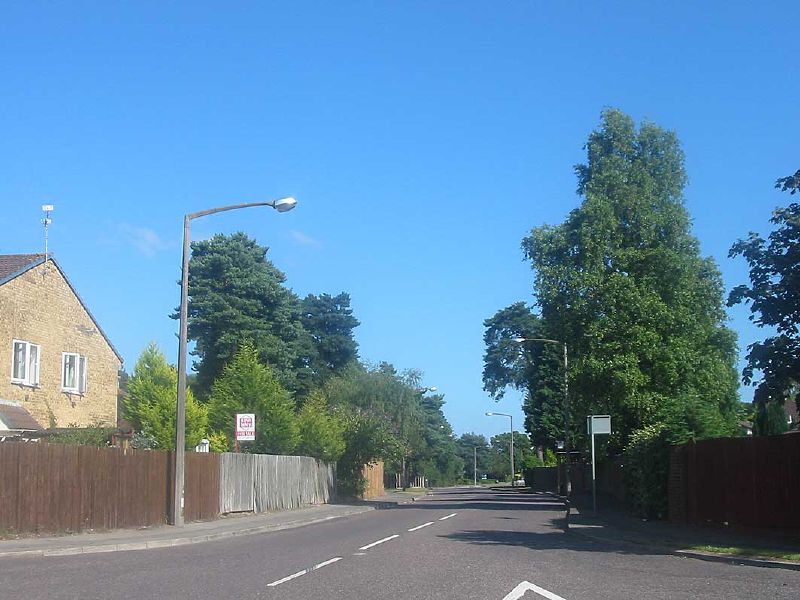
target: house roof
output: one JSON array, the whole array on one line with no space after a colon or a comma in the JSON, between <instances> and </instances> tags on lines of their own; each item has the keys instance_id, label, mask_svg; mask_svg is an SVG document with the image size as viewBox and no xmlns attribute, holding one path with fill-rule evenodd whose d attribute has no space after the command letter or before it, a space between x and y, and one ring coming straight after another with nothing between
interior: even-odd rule
<instances>
[{"instance_id":1,"label":"house roof","mask_svg":"<svg viewBox=\"0 0 800 600\"><path fill-rule=\"evenodd\" d=\"M125 362L122 357L114 346L97 321L64 272L58 264L52 255L38 254L15 254L13 255L0 255L0 286L5 284L39 265L44 264L46 260L54 265L62 276L90 318L121 363Z\"/></svg>"},{"instance_id":2,"label":"house roof","mask_svg":"<svg viewBox=\"0 0 800 600\"><path fill-rule=\"evenodd\" d=\"M20 275L29 269L43 262L45 254L16 254L14 255L0 255L0 285Z\"/></svg>"},{"instance_id":3,"label":"house roof","mask_svg":"<svg viewBox=\"0 0 800 600\"><path fill-rule=\"evenodd\" d=\"M0 430L35 431L40 431L44 429L30 414L27 410L18 403L0 399Z\"/></svg>"}]
</instances>

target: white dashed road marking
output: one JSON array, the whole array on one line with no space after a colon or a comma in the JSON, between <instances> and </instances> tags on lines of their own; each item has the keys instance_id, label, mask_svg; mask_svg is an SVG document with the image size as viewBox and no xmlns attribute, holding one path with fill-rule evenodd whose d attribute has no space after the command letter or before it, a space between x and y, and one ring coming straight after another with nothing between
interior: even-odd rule
<instances>
[{"instance_id":1,"label":"white dashed road marking","mask_svg":"<svg viewBox=\"0 0 800 600\"><path fill-rule=\"evenodd\" d=\"M412 532L429 526L434 524L434 522L428 522L421 525L408 529L408 532Z\"/></svg>"},{"instance_id":2,"label":"white dashed road marking","mask_svg":"<svg viewBox=\"0 0 800 600\"><path fill-rule=\"evenodd\" d=\"M359 550L366 550L383 543L388 541L399 537L399 534L395 534L374 542L359 548Z\"/></svg>"},{"instance_id":3,"label":"white dashed road marking","mask_svg":"<svg viewBox=\"0 0 800 600\"><path fill-rule=\"evenodd\" d=\"M439 521L443 521L451 518L457 515L459 513L453 513L446 516L440 518Z\"/></svg>"},{"instance_id":4,"label":"white dashed road marking","mask_svg":"<svg viewBox=\"0 0 800 600\"><path fill-rule=\"evenodd\" d=\"M316 570L339 561L342 560L342 557L336 557L318 564L312 567L303 570L281 579L268 584L266 585L269 587L276 587L276 586L304 575L308 573Z\"/></svg>"}]
</instances>

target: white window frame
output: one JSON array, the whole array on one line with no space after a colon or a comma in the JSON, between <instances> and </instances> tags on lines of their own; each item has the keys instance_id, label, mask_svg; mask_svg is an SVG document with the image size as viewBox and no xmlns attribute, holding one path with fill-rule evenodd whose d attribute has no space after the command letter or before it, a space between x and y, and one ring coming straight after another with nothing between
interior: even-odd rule
<instances>
[{"instance_id":1,"label":"white window frame","mask_svg":"<svg viewBox=\"0 0 800 600\"><path fill-rule=\"evenodd\" d=\"M73 352L62 352L61 373L61 385L62 391L67 393L85 395L87 388L87 381L88 361L87 357ZM66 370L68 358L74 358L75 362L74 382L66 382ZM74 385L66 385L69 383L74 383Z\"/></svg>"},{"instance_id":2,"label":"white window frame","mask_svg":"<svg viewBox=\"0 0 800 600\"><path fill-rule=\"evenodd\" d=\"M11 383L33 387L37 387L39 383L41 356L41 346L24 340L12 339L11 374ZM16 357L17 355L16 348L18 344L22 345L24 349L23 361L24 371L23 377L15 377L16 368ZM35 349L35 362L33 362L33 354L32 349Z\"/></svg>"}]
</instances>

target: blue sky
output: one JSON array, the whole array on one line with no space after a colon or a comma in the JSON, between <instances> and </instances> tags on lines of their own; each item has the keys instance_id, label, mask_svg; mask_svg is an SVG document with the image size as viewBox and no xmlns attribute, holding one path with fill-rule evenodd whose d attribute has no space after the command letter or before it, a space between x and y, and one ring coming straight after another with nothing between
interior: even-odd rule
<instances>
[{"instance_id":1,"label":"blue sky","mask_svg":"<svg viewBox=\"0 0 800 600\"><path fill-rule=\"evenodd\" d=\"M727 259L729 245L752 230L768 233L771 209L790 200L772 188L775 179L800 168L798 3L678 2L542 2L508 1L488 2L4 2L0 22L0 254L42 250L41 204L55 204L50 248L131 368L144 345L154 339L174 361L176 323L167 316L179 302L181 224L184 213L224 204L297 196L298 209L283 215L254 208L195 221L194 239L241 230L271 248L269 255L298 294L348 291L361 326L356 331L363 359L423 370L425 385L436 385L446 396L445 413L457 432L499 433L507 421L483 416L486 410L512 412L523 425L518 392L495 405L481 389L483 319L516 300L532 301L532 274L518 247L532 226L559 223L579 201L572 166L584 159L583 145L606 105L677 131L686 152L689 178L686 200L703 253L716 258L728 288L747 281L744 261ZM729 311L742 347L764 335L748 323L746 308Z\"/></svg>"}]
</instances>

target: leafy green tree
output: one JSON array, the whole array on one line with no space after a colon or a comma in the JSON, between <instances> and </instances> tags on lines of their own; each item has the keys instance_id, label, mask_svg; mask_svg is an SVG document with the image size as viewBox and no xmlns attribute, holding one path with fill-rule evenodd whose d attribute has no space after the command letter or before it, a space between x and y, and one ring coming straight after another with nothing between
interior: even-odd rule
<instances>
[{"instance_id":1,"label":"leafy green tree","mask_svg":"<svg viewBox=\"0 0 800 600\"><path fill-rule=\"evenodd\" d=\"M258 351L250 341L244 341L230 363L226 365L221 376L214 382L208 408L210 425L217 431L225 433L229 440L233 440L235 432L235 413L254 413L256 417L256 440L252 443L246 443L254 452L274 454L291 454L297 446L299 438L294 402L289 394L276 378L271 368L260 361Z\"/></svg>"},{"instance_id":2,"label":"leafy green tree","mask_svg":"<svg viewBox=\"0 0 800 600\"><path fill-rule=\"evenodd\" d=\"M490 443L491 448L489 457L490 473L494 479L503 480L510 480L511 467L510 462L511 432L496 435L491 438ZM519 473L531 466L537 465L538 456L531 446L530 439L524 432L514 431L514 452L515 470Z\"/></svg>"},{"instance_id":3,"label":"leafy green tree","mask_svg":"<svg viewBox=\"0 0 800 600\"><path fill-rule=\"evenodd\" d=\"M618 110L604 110L601 127L590 135L587 145L588 163L576 167L581 206L570 213L563 225L536 227L521 245L535 272L536 299L547 337L567 342L571 354L570 383L572 423L581 423L586 414L611 413L615 424L612 448L624 448L633 430L670 418L683 439L719 436L734 433L737 392L735 335L726 325L721 277L712 259L700 257L698 240L690 233L690 219L682 200L686 178L683 153L676 135L651 123L642 123L637 130L632 119ZM696 418L687 422L677 417L694 404Z\"/></svg>"},{"instance_id":4,"label":"leafy green tree","mask_svg":"<svg viewBox=\"0 0 800 600\"><path fill-rule=\"evenodd\" d=\"M776 227L767 240L752 231L746 240L738 240L730 250L729 257L743 256L749 264L750 285L739 285L732 290L728 300L730 306L741 303L749 304L751 312L750 319L759 326L774 328L775 334L748 346L747 365L743 372L744 384L754 384L756 371L763 375L755 388L754 401L756 410L755 433L768 435L786 431L786 424L783 409L785 402L793 398L800 379L800 203L791 203L787 208L776 208L770 221ZM775 187L795 193L800 186L800 170L795 175L779 179Z\"/></svg>"},{"instance_id":5,"label":"leafy green tree","mask_svg":"<svg viewBox=\"0 0 800 600\"><path fill-rule=\"evenodd\" d=\"M313 345L300 320L300 299L284 285L287 277L266 258L267 250L241 232L229 236L219 234L208 240L193 242L189 273L188 337L196 343L194 353L199 359L195 366L197 373L197 387L205 394L222 372L224 365L230 362L243 340L252 341L262 362L269 365L282 385L292 390L306 390L312 374L308 365L314 352Z\"/></svg>"},{"instance_id":6,"label":"leafy green tree","mask_svg":"<svg viewBox=\"0 0 800 600\"><path fill-rule=\"evenodd\" d=\"M457 448L464 465L463 479L473 481L475 459L477 459L477 476L479 480L483 474L489 473L489 444L485 436L472 432L462 434L456 441Z\"/></svg>"},{"instance_id":7,"label":"leafy green tree","mask_svg":"<svg viewBox=\"0 0 800 600\"><path fill-rule=\"evenodd\" d=\"M344 425L340 416L332 413L328 409L327 401L323 392L318 390L312 392L304 403L298 415L298 425L300 440L297 450L298 454L310 456L330 462L335 462L341 457L345 450Z\"/></svg>"},{"instance_id":8,"label":"leafy green tree","mask_svg":"<svg viewBox=\"0 0 800 600\"><path fill-rule=\"evenodd\" d=\"M164 355L154 343L150 343L141 354L127 383L127 393L124 399L125 418L131 422L135 429L155 440L156 447L162 449L174 449L176 407L177 403L177 369L168 363ZM206 408L196 402L191 390L187 390L185 410L186 422L186 449L194 448L206 435L208 426L208 414Z\"/></svg>"},{"instance_id":9,"label":"leafy green tree","mask_svg":"<svg viewBox=\"0 0 800 600\"><path fill-rule=\"evenodd\" d=\"M484 340L486 346L483 375L484 388L496 400L502 398L507 388L511 387L524 392L525 427L536 445L544 448L553 447L556 440L564 438L563 391L563 369L560 348L537 342L518 342L514 338L548 338L548 332L542 319L535 315L525 303L518 302L499 311L484 322L485 329Z\"/></svg>"},{"instance_id":10,"label":"leafy green tree","mask_svg":"<svg viewBox=\"0 0 800 600\"><path fill-rule=\"evenodd\" d=\"M427 478L430 485L435 486L452 485L461 479L464 468L464 463L461 457L451 428L442 411L444 396L439 394L427 396L418 391L420 412L420 419L416 422L419 427L412 439L412 445L409 457L409 472L412 477L419 475Z\"/></svg>"},{"instance_id":11,"label":"leafy green tree","mask_svg":"<svg viewBox=\"0 0 800 600\"><path fill-rule=\"evenodd\" d=\"M338 412L344 425L345 449L337 464L337 483L340 493L346 496L357 497L363 495L365 484L362 469L364 465L380 460L390 460L398 456L401 451L399 443L396 437L388 428L383 420L376 416L365 413L359 410L352 411L340 406Z\"/></svg>"},{"instance_id":12,"label":"leafy green tree","mask_svg":"<svg viewBox=\"0 0 800 600\"><path fill-rule=\"evenodd\" d=\"M313 341L315 351L311 360L311 368L318 382L324 381L332 375L341 372L345 367L358 359L358 345L354 338L353 331L360 323L353 315L348 294L344 292L334 296L325 293L318 296L310 294L303 299L301 305L301 322Z\"/></svg>"}]
</instances>

